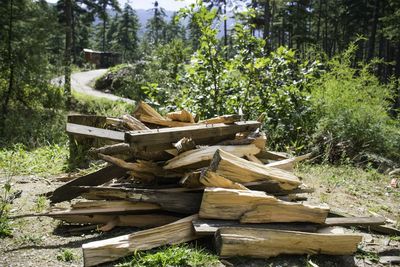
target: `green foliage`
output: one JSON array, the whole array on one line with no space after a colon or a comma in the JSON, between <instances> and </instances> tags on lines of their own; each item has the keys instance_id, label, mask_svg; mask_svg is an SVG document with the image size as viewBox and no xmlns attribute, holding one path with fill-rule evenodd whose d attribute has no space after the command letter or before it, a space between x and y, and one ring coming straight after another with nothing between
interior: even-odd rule
<instances>
[{"instance_id":1,"label":"green foliage","mask_svg":"<svg viewBox=\"0 0 400 267\"><path fill-rule=\"evenodd\" d=\"M29 151L23 144L15 144L13 147L0 149L0 170L12 173L16 175L29 175L33 174L38 175L48 175L59 174L64 170L68 154L68 147L66 144L62 145L50 145L37 148Z\"/></svg>"},{"instance_id":2,"label":"green foliage","mask_svg":"<svg viewBox=\"0 0 400 267\"><path fill-rule=\"evenodd\" d=\"M69 262L73 261L77 258L73 251L70 249L61 249L59 253L57 255L57 259L58 261Z\"/></svg>"},{"instance_id":3,"label":"green foliage","mask_svg":"<svg viewBox=\"0 0 400 267\"><path fill-rule=\"evenodd\" d=\"M35 205L35 212L39 213L44 211L46 209L47 205L47 200L46 196L42 195L41 195L37 197Z\"/></svg>"},{"instance_id":4,"label":"green foliage","mask_svg":"<svg viewBox=\"0 0 400 267\"><path fill-rule=\"evenodd\" d=\"M314 82L312 92L312 101L317 120L315 137L316 143L320 144L320 149L326 156L326 160L333 161L347 158L352 161L361 159L368 154L377 154L393 159L400 159L400 130L399 123L393 120L388 113L390 106L390 85L381 84L376 76L371 73L372 64L365 64L356 69L350 66L356 48L353 44L346 53L336 57L328 63L329 70L319 79Z\"/></svg>"},{"instance_id":5,"label":"green foliage","mask_svg":"<svg viewBox=\"0 0 400 267\"><path fill-rule=\"evenodd\" d=\"M179 266L212 266L218 263L218 257L210 254L203 249L189 247L188 245L181 245L179 246L171 246L160 249L156 251L142 252L135 253L132 259L127 262L116 265L119 267L156 267Z\"/></svg>"}]
</instances>

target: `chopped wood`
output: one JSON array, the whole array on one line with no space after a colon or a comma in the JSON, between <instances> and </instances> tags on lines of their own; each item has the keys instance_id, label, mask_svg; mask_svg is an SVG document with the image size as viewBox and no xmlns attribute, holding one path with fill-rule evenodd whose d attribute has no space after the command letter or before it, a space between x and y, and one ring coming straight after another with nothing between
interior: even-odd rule
<instances>
[{"instance_id":1,"label":"chopped wood","mask_svg":"<svg viewBox=\"0 0 400 267\"><path fill-rule=\"evenodd\" d=\"M148 130L151 128L149 128L140 121L134 117L128 114L126 114L121 117L121 118L124 124L128 129L133 130Z\"/></svg>"},{"instance_id":2,"label":"chopped wood","mask_svg":"<svg viewBox=\"0 0 400 267\"><path fill-rule=\"evenodd\" d=\"M223 124L207 125L203 124L197 125L193 125L182 127L155 129L143 131L137 131L127 132L125 136L126 142L131 144L136 147L152 146L162 144L169 144L177 142L184 137L191 138L195 143L200 145L203 144L211 145L219 142L220 140L216 137L222 137L227 139L239 132L255 131L260 126L259 122L250 121L248 122L240 122L230 125Z\"/></svg>"},{"instance_id":3,"label":"chopped wood","mask_svg":"<svg viewBox=\"0 0 400 267\"><path fill-rule=\"evenodd\" d=\"M132 114L135 118L140 119L141 114L142 115L145 115L159 119L165 119L154 109L149 105L143 101L140 101L136 107Z\"/></svg>"},{"instance_id":4,"label":"chopped wood","mask_svg":"<svg viewBox=\"0 0 400 267\"><path fill-rule=\"evenodd\" d=\"M269 180L278 182L280 187L285 190L289 190L297 188L301 183L297 177L291 173L283 170L248 161L241 158L236 155L230 153L222 148L215 152L214 156L210 165L209 170L214 172L232 181L240 183L244 183L258 181Z\"/></svg>"},{"instance_id":5,"label":"chopped wood","mask_svg":"<svg viewBox=\"0 0 400 267\"><path fill-rule=\"evenodd\" d=\"M171 112L167 114L166 113L166 117L174 121L186 122L193 123L194 123L194 118L191 113L183 109L184 110L179 111Z\"/></svg>"},{"instance_id":6,"label":"chopped wood","mask_svg":"<svg viewBox=\"0 0 400 267\"><path fill-rule=\"evenodd\" d=\"M267 151L263 151L257 155L260 158L264 158L268 160L275 160L275 161L288 159L291 158L289 154L284 152Z\"/></svg>"},{"instance_id":7,"label":"chopped wood","mask_svg":"<svg viewBox=\"0 0 400 267\"><path fill-rule=\"evenodd\" d=\"M203 186L204 185L200 182L201 170L197 171L196 171L185 174L183 178L179 181L179 184L187 188L198 188Z\"/></svg>"},{"instance_id":8,"label":"chopped wood","mask_svg":"<svg viewBox=\"0 0 400 267\"><path fill-rule=\"evenodd\" d=\"M125 140L124 136L124 132L110 130L82 125L71 123L67 123L66 129L66 133L75 135L88 137L93 138L97 138L109 140L118 142L122 142Z\"/></svg>"},{"instance_id":9,"label":"chopped wood","mask_svg":"<svg viewBox=\"0 0 400 267\"><path fill-rule=\"evenodd\" d=\"M135 251L146 250L169 244L177 244L193 240L198 238L193 228L192 221L196 219L198 215L193 215L172 223L155 228L142 231L135 232L131 234L120 236L114 238L87 243L82 245L83 252L84 266L94 266L103 263L117 260L118 259L133 254Z\"/></svg>"},{"instance_id":10,"label":"chopped wood","mask_svg":"<svg viewBox=\"0 0 400 267\"><path fill-rule=\"evenodd\" d=\"M304 155L287 159L273 162L266 165L268 167L273 167L288 171L293 172L295 164L306 159L310 158L312 154L310 153Z\"/></svg>"},{"instance_id":11,"label":"chopped wood","mask_svg":"<svg viewBox=\"0 0 400 267\"><path fill-rule=\"evenodd\" d=\"M197 167L195 168L205 167L209 165L214 155L217 150L221 150L226 151L237 157L242 157L245 155L253 154L257 154L260 150L253 144L248 145L234 146L213 146L205 147L185 152L170 160L166 162L164 169L190 168Z\"/></svg>"},{"instance_id":12,"label":"chopped wood","mask_svg":"<svg viewBox=\"0 0 400 267\"><path fill-rule=\"evenodd\" d=\"M237 114L234 114L230 115L224 115L213 118L208 119L200 121L199 123L208 124L213 124L220 123L231 124L237 122L241 120L241 116Z\"/></svg>"},{"instance_id":13,"label":"chopped wood","mask_svg":"<svg viewBox=\"0 0 400 267\"><path fill-rule=\"evenodd\" d=\"M221 176L214 172L207 170L205 170L202 174L199 181L204 185L208 187L216 187L232 189L246 190L250 190L243 185L239 183L233 182L232 181Z\"/></svg>"},{"instance_id":14,"label":"chopped wood","mask_svg":"<svg viewBox=\"0 0 400 267\"><path fill-rule=\"evenodd\" d=\"M348 234L332 234L310 233L291 231L262 229L230 228L221 228L216 232L215 239L216 247L219 255L223 257L244 256L262 258L266 258L276 256L282 254L314 254L343 255L349 255L354 253L362 239L362 235Z\"/></svg>"},{"instance_id":15,"label":"chopped wood","mask_svg":"<svg viewBox=\"0 0 400 267\"><path fill-rule=\"evenodd\" d=\"M199 209L202 196L202 193L195 192L191 193L181 192L174 192L174 194L158 190L146 189L131 189L125 188L103 187L80 187L82 194L86 199L97 200L101 199L110 200L114 199L125 200L136 202L145 202L158 204L163 210L187 214L197 213Z\"/></svg>"},{"instance_id":16,"label":"chopped wood","mask_svg":"<svg viewBox=\"0 0 400 267\"><path fill-rule=\"evenodd\" d=\"M113 220L117 222L116 226L125 226L142 228L157 227L155 226L165 225L172 222L176 221L180 219L179 217L173 215L161 214L131 214L123 215L101 214L94 214L90 215L80 214L75 215L65 214L49 214L45 216L47 216L70 223L87 224L106 224Z\"/></svg>"},{"instance_id":17,"label":"chopped wood","mask_svg":"<svg viewBox=\"0 0 400 267\"><path fill-rule=\"evenodd\" d=\"M324 205L318 206L313 206L304 204L287 202L283 201L259 191L241 190L214 188L206 188L204 192L199 214L199 218L212 219L239 220L243 223L258 223L281 222L304 222L323 223L325 220L329 211L328 207Z\"/></svg>"},{"instance_id":18,"label":"chopped wood","mask_svg":"<svg viewBox=\"0 0 400 267\"><path fill-rule=\"evenodd\" d=\"M385 224L385 218L381 217L341 217L343 218L337 217L339 218L326 218L326 221L323 223L327 226L368 226L381 225Z\"/></svg>"},{"instance_id":19,"label":"chopped wood","mask_svg":"<svg viewBox=\"0 0 400 267\"><path fill-rule=\"evenodd\" d=\"M190 138L184 137L176 143L172 145L177 149L178 154L181 153L194 149L196 146L196 145L192 138Z\"/></svg>"},{"instance_id":20,"label":"chopped wood","mask_svg":"<svg viewBox=\"0 0 400 267\"><path fill-rule=\"evenodd\" d=\"M90 153L94 155L101 154L109 155L124 154L129 154L133 153L133 149L126 143L116 143L118 144L108 145L98 148L93 148L89 150Z\"/></svg>"},{"instance_id":21,"label":"chopped wood","mask_svg":"<svg viewBox=\"0 0 400 267\"><path fill-rule=\"evenodd\" d=\"M71 209L60 209L54 208L50 210L49 215L76 215L83 214L81 215L100 214L124 213L127 212L132 213L132 212L155 211L161 209L159 205L151 203L140 202L120 201L80 201L75 204L71 205Z\"/></svg>"},{"instance_id":22,"label":"chopped wood","mask_svg":"<svg viewBox=\"0 0 400 267\"><path fill-rule=\"evenodd\" d=\"M62 202L63 201L70 200L80 195L81 190L75 186L95 186L100 185L113 179L114 178L119 178L126 175L126 170L117 166L111 165L92 173L75 179L59 187L51 193L50 199L52 203Z\"/></svg>"},{"instance_id":23,"label":"chopped wood","mask_svg":"<svg viewBox=\"0 0 400 267\"><path fill-rule=\"evenodd\" d=\"M248 158L246 159L252 162L258 163L259 164L263 164L263 162L258 159L255 155L247 155L244 157Z\"/></svg>"},{"instance_id":24,"label":"chopped wood","mask_svg":"<svg viewBox=\"0 0 400 267\"><path fill-rule=\"evenodd\" d=\"M242 224L236 221L216 220L202 220L201 219L193 221L193 225L196 232L196 234L204 236L210 235L214 235L216 231L220 228L233 227L245 228L268 229L286 230L293 231L312 232L316 232L318 228L316 224L294 223L278 223L256 224Z\"/></svg>"}]
</instances>

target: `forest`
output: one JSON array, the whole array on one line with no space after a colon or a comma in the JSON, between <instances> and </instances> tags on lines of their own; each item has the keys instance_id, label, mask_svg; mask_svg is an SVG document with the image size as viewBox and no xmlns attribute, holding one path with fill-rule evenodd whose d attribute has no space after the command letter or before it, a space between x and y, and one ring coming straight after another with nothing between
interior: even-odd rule
<instances>
[{"instance_id":1,"label":"forest","mask_svg":"<svg viewBox=\"0 0 400 267\"><path fill-rule=\"evenodd\" d=\"M91 114L117 117L133 111L132 103L146 102L161 114L184 109L195 115L197 121L225 114L239 114L244 121L263 117L262 129L267 133L267 146L269 150L282 151L291 155L313 153L313 160L298 167L298 172L311 179L312 174L321 176L321 184L330 188L342 187L347 194L364 199L380 198L379 204L372 203L368 210L400 218L394 203L400 199L400 177L387 175L400 167L400 0L198 0L173 13L156 0L147 12L149 18L145 24L140 24L137 12L129 3L122 4L115 0L61 0L51 4L44 0L1 0L0 7L0 180L2 196L13 194L13 177L35 176L48 177L71 172L81 172L83 166L69 158L70 140L64 130L68 114ZM114 53L118 58L118 64L112 64L104 74L91 83L95 90L112 94L132 101L113 101L84 94L75 90L72 78L72 74L93 70L99 67L85 59L84 49ZM0 197L0 237L8 237L17 227L8 217L13 205L6 197ZM331 192L318 192L318 197L325 202L336 201L326 196ZM97 169L104 162L92 161L89 168ZM370 192L365 186L380 186L380 192ZM39 197L34 204L37 209L39 201L48 201ZM64 82L56 84L53 80L61 77ZM360 257L371 256L361 252Z\"/></svg>"}]
</instances>

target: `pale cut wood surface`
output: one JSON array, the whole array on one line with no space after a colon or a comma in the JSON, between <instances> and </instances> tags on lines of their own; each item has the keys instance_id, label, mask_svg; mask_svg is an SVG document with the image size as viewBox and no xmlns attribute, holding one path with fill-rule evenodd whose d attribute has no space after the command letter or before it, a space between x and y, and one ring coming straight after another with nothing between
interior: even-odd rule
<instances>
[{"instance_id":1,"label":"pale cut wood surface","mask_svg":"<svg viewBox=\"0 0 400 267\"><path fill-rule=\"evenodd\" d=\"M281 160L265 165L268 167L273 167L281 169L288 171L293 172L295 164L311 157L311 153L310 153L296 157L291 158L289 159Z\"/></svg>"},{"instance_id":2,"label":"pale cut wood surface","mask_svg":"<svg viewBox=\"0 0 400 267\"><path fill-rule=\"evenodd\" d=\"M202 174L199 180L204 186L211 187L229 188L231 189L250 190L247 188L243 185L239 183L233 182L232 181L221 176L214 172L206 170Z\"/></svg>"},{"instance_id":3,"label":"pale cut wood surface","mask_svg":"<svg viewBox=\"0 0 400 267\"><path fill-rule=\"evenodd\" d=\"M228 152L238 157L242 157L248 154L256 154L261 150L253 144L249 145L225 146L213 146L205 147L188 151L181 154L166 162L164 169L169 169L186 168L191 167L196 164L196 167L207 167L214 155L217 150L223 150Z\"/></svg>"},{"instance_id":4,"label":"pale cut wood surface","mask_svg":"<svg viewBox=\"0 0 400 267\"><path fill-rule=\"evenodd\" d=\"M177 244L193 240L199 237L195 233L192 223L193 220L197 219L197 215L193 215L172 223L155 228L142 231L135 232L131 234L121 236L109 239L87 243L82 245L84 262L84 266L94 266L103 263L117 260L118 259L133 254L135 251L146 250L169 244Z\"/></svg>"},{"instance_id":5,"label":"pale cut wood surface","mask_svg":"<svg viewBox=\"0 0 400 267\"><path fill-rule=\"evenodd\" d=\"M243 183L267 180L270 180L278 182L280 187L285 190L289 190L297 188L301 183L299 179L292 173L279 169L248 161L234 155L228 151L222 148L216 151L210 164L209 170L214 172L234 182Z\"/></svg>"},{"instance_id":6,"label":"pale cut wood surface","mask_svg":"<svg viewBox=\"0 0 400 267\"><path fill-rule=\"evenodd\" d=\"M314 206L303 204L282 201L261 191L241 190L217 188L206 188L204 192L200 208L199 217L203 219L213 219L240 220L244 223L250 221L254 223L285 222L304 222L323 223L327 216L329 209L326 205Z\"/></svg>"},{"instance_id":7,"label":"pale cut wood surface","mask_svg":"<svg viewBox=\"0 0 400 267\"><path fill-rule=\"evenodd\" d=\"M125 139L125 134L126 133L117 131L99 128L88 126L71 123L67 123L66 130L67 133L70 134L88 137L93 138L97 138L109 140L119 142L123 142Z\"/></svg>"},{"instance_id":8,"label":"pale cut wood surface","mask_svg":"<svg viewBox=\"0 0 400 267\"><path fill-rule=\"evenodd\" d=\"M246 256L260 258L266 258L276 256L282 254L306 254L310 255L315 254L344 255L353 254L357 249L358 244L362 241L362 236L353 234L332 234L310 233L292 231L257 229L233 228L220 228L217 232L215 237L217 249L221 257Z\"/></svg>"},{"instance_id":9,"label":"pale cut wood surface","mask_svg":"<svg viewBox=\"0 0 400 267\"><path fill-rule=\"evenodd\" d=\"M236 114L232 114L234 115L224 115L213 118L208 119L200 121L199 123L210 124L222 123L229 124L240 121L241 120L241 116Z\"/></svg>"},{"instance_id":10,"label":"pale cut wood surface","mask_svg":"<svg viewBox=\"0 0 400 267\"><path fill-rule=\"evenodd\" d=\"M167 114L166 113L166 117L174 121L186 122L190 123L194 123L194 119L191 113L183 109L184 110L179 111L171 112Z\"/></svg>"}]
</instances>

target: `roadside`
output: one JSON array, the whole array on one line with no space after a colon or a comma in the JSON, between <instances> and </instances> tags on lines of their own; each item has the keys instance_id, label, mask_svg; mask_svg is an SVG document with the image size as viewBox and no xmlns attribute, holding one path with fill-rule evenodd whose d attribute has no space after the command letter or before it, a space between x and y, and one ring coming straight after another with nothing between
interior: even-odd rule
<instances>
[{"instance_id":1,"label":"roadside","mask_svg":"<svg viewBox=\"0 0 400 267\"><path fill-rule=\"evenodd\" d=\"M136 103L132 100L127 98L120 97L109 93L106 93L93 89L92 84L96 79L100 77L107 72L107 69L98 69L89 71L73 73L71 76L71 86L73 90L78 93L89 95L94 97L103 98L116 101L121 101L129 103ZM58 77L51 80L53 84L62 86L64 81L64 77Z\"/></svg>"}]
</instances>

